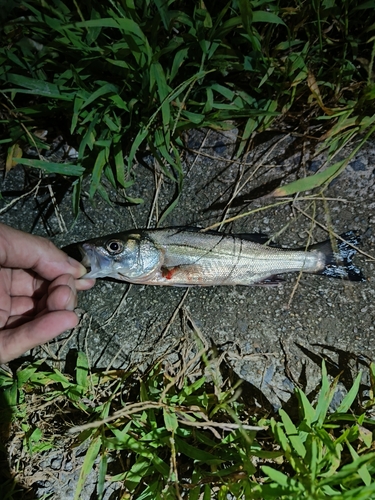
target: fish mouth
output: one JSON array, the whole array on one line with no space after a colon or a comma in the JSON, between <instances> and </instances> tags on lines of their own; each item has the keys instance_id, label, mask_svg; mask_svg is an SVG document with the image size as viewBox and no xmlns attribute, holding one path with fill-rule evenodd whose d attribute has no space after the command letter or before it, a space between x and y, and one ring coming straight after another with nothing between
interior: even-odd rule
<instances>
[{"instance_id":1,"label":"fish mouth","mask_svg":"<svg viewBox=\"0 0 375 500\"><path fill-rule=\"evenodd\" d=\"M83 245L79 245L79 250L81 254L82 258L81 263L86 269L91 269L91 260L89 256L89 250L88 245L84 244Z\"/></svg>"},{"instance_id":2,"label":"fish mouth","mask_svg":"<svg viewBox=\"0 0 375 500\"><path fill-rule=\"evenodd\" d=\"M103 270L103 263L100 254L98 254L94 247L88 243L84 243L78 247L83 257L81 263L88 271L82 278L92 278L105 277L109 274Z\"/></svg>"}]
</instances>

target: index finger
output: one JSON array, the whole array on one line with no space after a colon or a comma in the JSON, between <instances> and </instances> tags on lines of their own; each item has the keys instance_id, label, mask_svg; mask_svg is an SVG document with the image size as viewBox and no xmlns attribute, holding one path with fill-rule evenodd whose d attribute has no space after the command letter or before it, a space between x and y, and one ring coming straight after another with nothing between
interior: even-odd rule
<instances>
[{"instance_id":1,"label":"index finger","mask_svg":"<svg viewBox=\"0 0 375 500\"><path fill-rule=\"evenodd\" d=\"M76 278L79 278L87 272L84 266L57 248L53 243L46 239L41 237L22 232L0 223L0 266L12 268L29 269L34 271L40 276L50 281L63 274L70 274Z\"/></svg>"}]
</instances>

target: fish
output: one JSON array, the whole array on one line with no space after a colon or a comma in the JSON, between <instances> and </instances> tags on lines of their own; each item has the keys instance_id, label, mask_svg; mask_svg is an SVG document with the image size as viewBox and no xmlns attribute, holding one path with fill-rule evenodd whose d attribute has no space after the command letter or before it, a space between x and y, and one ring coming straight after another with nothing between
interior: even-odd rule
<instances>
[{"instance_id":1,"label":"fish","mask_svg":"<svg viewBox=\"0 0 375 500\"><path fill-rule=\"evenodd\" d=\"M307 249L287 249L263 244L268 237L258 234L227 234L211 231L203 232L198 228L189 228L174 227L162 229L134 229L85 241L79 246L83 257L82 264L91 270L82 278L111 278L136 284L176 286L261 285L269 286L278 285L282 280L280 274L294 272L312 273L334 278L340 278L357 282L366 280L359 268L354 265L352 259L356 252L355 246L359 244L360 239L354 231L345 232L333 245L330 240L312 245Z\"/></svg>"}]
</instances>

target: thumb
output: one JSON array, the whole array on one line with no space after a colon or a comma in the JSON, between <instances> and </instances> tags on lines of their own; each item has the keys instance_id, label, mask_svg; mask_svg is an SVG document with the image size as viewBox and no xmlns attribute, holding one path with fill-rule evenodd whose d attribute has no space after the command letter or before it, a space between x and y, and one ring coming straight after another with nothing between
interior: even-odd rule
<instances>
[{"instance_id":1,"label":"thumb","mask_svg":"<svg viewBox=\"0 0 375 500\"><path fill-rule=\"evenodd\" d=\"M78 317L73 311L53 311L39 317L16 328L0 331L0 363L5 363L21 355L32 348L45 343L67 330L74 328L78 323Z\"/></svg>"}]
</instances>

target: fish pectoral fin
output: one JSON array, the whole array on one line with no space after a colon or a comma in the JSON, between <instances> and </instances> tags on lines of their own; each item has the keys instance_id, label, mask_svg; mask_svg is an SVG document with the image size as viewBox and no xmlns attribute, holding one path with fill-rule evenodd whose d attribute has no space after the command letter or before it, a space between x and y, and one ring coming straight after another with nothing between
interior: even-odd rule
<instances>
[{"instance_id":1,"label":"fish pectoral fin","mask_svg":"<svg viewBox=\"0 0 375 500\"><path fill-rule=\"evenodd\" d=\"M163 265L160 270L162 278L169 281L169 280L175 284L182 283L187 285L192 284L194 285L203 284L204 279L203 278L201 267L194 264L184 264L175 266L168 267Z\"/></svg>"},{"instance_id":2,"label":"fish pectoral fin","mask_svg":"<svg viewBox=\"0 0 375 500\"><path fill-rule=\"evenodd\" d=\"M175 273L181 269L181 266L177 266L171 267L162 266L161 268L161 272L162 276L168 280L172 279Z\"/></svg>"},{"instance_id":3,"label":"fish pectoral fin","mask_svg":"<svg viewBox=\"0 0 375 500\"><path fill-rule=\"evenodd\" d=\"M261 286L278 286L285 281L285 280L277 275L273 275L273 276L268 277L255 283L254 284L254 285Z\"/></svg>"}]
</instances>

